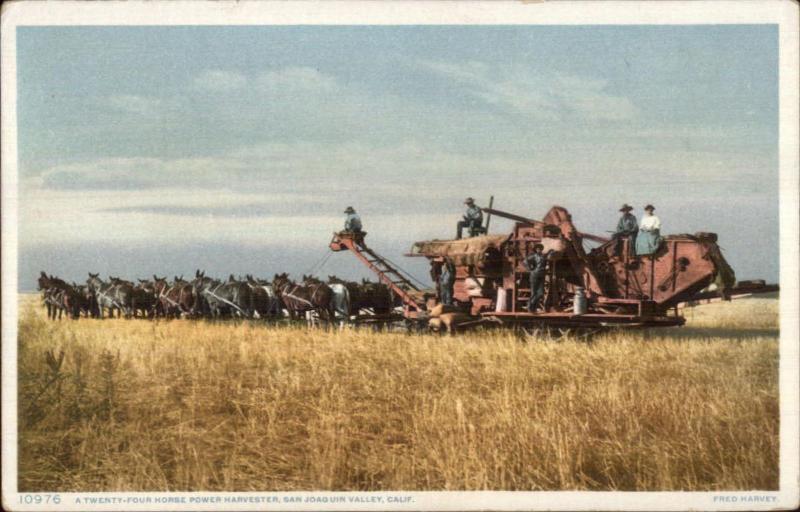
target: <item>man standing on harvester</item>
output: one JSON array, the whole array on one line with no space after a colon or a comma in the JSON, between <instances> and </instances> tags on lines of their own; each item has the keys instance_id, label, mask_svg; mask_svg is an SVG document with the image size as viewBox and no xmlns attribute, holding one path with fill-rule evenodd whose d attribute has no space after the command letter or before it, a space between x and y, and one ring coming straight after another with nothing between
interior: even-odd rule
<instances>
[{"instance_id":1,"label":"man standing on harvester","mask_svg":"<svg viewBox=\"0 0 800 512\"><path fill-rule=\"evenodd\" d=\"M635 249L636 237L638 230L638 223L636 217L630 212L634 209L626 203L619 210L622 214L618 222L616 230L613 235L613 239L616 240L615 249L615 256L622 258L622 253L623 241L625 238L629 239L629 250L631 256L635 256Z\"/></svg>"},{"instance_id":2,"label":"man standing on harvester","mask_svg":"<svg viewBox=\"0 0 800 512\"><path fill-rule=\"evenodd\" d=\"M440 302L445 305L453 305L453 300L455 277L456 272L455 267L451 261L445 259L441 267L441 273L439 279Z\"/></svg>"},{"instance_id":3,"label":"man standing on harvester","mask_svg":"<svg viewBox=\"0 0 800 512\"><path fill-rule=\"evenodd\" d=\"M546 253L543 252L544 247L541 243L537 243L534 247L534 252L527 257L525 261L525 266L530 271L529 275L531 294L528 305L528 311L532 313L536 311L537 304L544 296L544 287L546 270L548 261L551 255L555 251L551 250Z\"/></svg>"},{"instance_id":4,"label":"man standing on harvester","mask_svg":"<svg viewBox=\"0 0 800 512\"><path fill-rule=\"evenodd\" d=\"M462 232L465 227L468 228L469 236L476 236L482 227L483 217L481 209L474 203L474 199L472 197L468 197L463 204L467 205L467 210L463 217L463 220L458 222L457 227L457 239L462 239Z\"/></svg>"}]
</instances>

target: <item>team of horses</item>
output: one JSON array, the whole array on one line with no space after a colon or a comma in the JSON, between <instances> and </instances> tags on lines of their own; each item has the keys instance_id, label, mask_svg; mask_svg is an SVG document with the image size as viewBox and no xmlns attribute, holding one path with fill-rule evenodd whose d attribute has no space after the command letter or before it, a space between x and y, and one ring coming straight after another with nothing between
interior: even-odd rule
<instances>
[{"instance_id":1,"label":"team of horses","mask_svg":"<svg viewBox=\"0 0 800 512\"><path fill-rule=\"evenodd\" d=\"M85 284L70 283L42 271L38 279L38 288L50 319L61 319L62 315L73 319L117 317L134 318L185 318L306 319L310 321L345 322L355 319L361 313L388 314L401 303L386 285L365 280L360 283L342 280L330 275L326 283L313 276L304 275L301 281L295 282L285 273L275 274L271 282L248 275L236 278L231 274L227 280L216 279L205 275L204 271L197 270L192 281L176 276L171 282L165 277L152 276L152 280L138 278L136 283L111 275L105 281L97 274L89 273Z\"/></svg>"}]
</instances>

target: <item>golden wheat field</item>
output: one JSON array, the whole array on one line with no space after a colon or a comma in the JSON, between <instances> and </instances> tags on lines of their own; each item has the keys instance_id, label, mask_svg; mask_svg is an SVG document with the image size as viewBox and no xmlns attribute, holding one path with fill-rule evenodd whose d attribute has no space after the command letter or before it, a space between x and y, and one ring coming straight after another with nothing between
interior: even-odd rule
<instances>
[{"instance_id":1,"label":"golden wheat field","mask_svg":"<svg viewBox=\"0 0 800 512\"><path fill-rule=\"evenodd\" d=\"M242 322L88 320L48 322L36 297L22 298L19 326L19 487L21 491L310 490L716 490L778 489L778 300L748 299L688 309L687 327L643 332L611 332L587 340L544 341L499 331L445 337L355 330L330 331Z\"/></svg>"}]
</instances>

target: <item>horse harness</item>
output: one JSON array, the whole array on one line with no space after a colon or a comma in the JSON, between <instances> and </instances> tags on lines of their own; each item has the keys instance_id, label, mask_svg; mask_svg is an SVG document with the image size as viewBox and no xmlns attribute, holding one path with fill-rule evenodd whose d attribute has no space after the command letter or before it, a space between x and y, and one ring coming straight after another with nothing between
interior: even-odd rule
<instances>
[{"instance_id":1,"label":"horse harness","mask_svg":"<svg viewBox=\"0 0 800 512\"><path fill-rule=\"evenodd\" d=\"M204 294L210 295L217 299L233 307L245 316L248 317L249 315L241 308L232 302L219 296L215 293L219 288L225 285L225 283L219 283L212 291L207 288L202 291L203 295Z\"/></svg>"},{"instance_id":2,"label":"horse harness","mask_svg":"<svg viewBox=\"0 0 800 512\"><path fill-rule=\"evenodd\" d=\"M171 304L179 309L183 313L189 313L183 306L181 302L183 298L185 284L179 288L179 293L178 302L169 297L169 293L178 285L173 285L168 288L167 289L166 284L162 288L159 294L159 298L163 298Z\"/></svg>"},{"instance_id":3,"label":"horse harness","mask_svg":"<svg viewBox=\"0 0 800 512\"><path fill-rule=\"evenodd\" d=\"M120 304L108 294L102 290L102 283L93 291L98 294L102 297L111 302L111 304L121 310L125 308ZM116 288L120 285L114 285L109 283L106 289L109 292L112 288Z\"/></svg>"},{"instance_id":4,"label":"horse harness","mask_svg":"<svg viewBox=\"0 0 800 512\"><path fill-rule=\"evenodd\" d=\"M297 301L302 302L309 305L310 307L315 308L314 304L308 300L297 296L292 294L299 288L299 285L294 285L291 292L287 293L286 290L291 286L290 282L284 285L281 291L281 296L287 296ZM313 294L311 298L313 300L314 296Z\"/></svg>"}]
</instances>

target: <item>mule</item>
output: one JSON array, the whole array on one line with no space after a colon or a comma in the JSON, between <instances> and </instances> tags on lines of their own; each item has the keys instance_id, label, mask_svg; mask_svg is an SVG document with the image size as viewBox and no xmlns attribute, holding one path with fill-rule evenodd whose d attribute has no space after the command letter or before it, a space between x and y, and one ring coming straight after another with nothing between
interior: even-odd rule
<instances>
[{"instance_id":1,"label":"mule","mask_svg":"<svg viewBox=\"0 0 800 512\"><path fill-rule=\"evenodd\" d=\"M66 282L58 278L41 271L40 276L37 281L38 289L42 294L42 300L46 307L48 319L56 320L56 318L60 319L64 311L63 298L64 291L68 286Z\"/></svg>"},{"instance_id":2,"label":"mule","mask_svg":"<svg viewBox=\"0 0 800 512\"><path fill-rule=\"evenodd\" d=\"M284 273L274 275L273 284L273 289L282 302L292 318L296 318L299 314L316 313L322 321L333 322L336 317L331 306L331 301L333 293L329 286L317 280L307 282L302 285L295 283L288 278L288 274Z\"/></svg>"},{"instance_id":3,"label":"mule","mask_svg":"<svg viewBox=\"0 0 800 512\"><path fill-rule=\"evenodd\" d=\"M157 312L166 317L171 318L189 317L197 315L197 307L196 294L193 286L190 282L183 280L183 276L179 277L175 276L172 286L168 283L166 277L160 278L154 275L154 294L157 300L156 306L153 312Z\"/></svg>"},{"instance_id":4,"label":"mule","mask_svg":"<svg viewBox=\"0 0 800 512\"><path fill-rule=\"evenodd\" d=\"M215 319L227 316L251 317L249 288L246 284L235 281L224 282L205 276L204 272L197 270L195 278L191 283L196 296L200 302L200 309L202 313Z\"/></svg>"},{"instance_id":5,"label":"mule","mask_svg":"<svg viewBox=\"0 0 800 512\"><path fill-rule=\"evenodd\" d=\"M137 279L138 283L133 289L133 297L134 317L139 313L145 318L151 318L155 316L157 299L154 283L148 280Z\"/></svg>"},{"instance_id":6,"label":"mule","mask_svg":"<svg viewBox=\"0 0 800 512\"><path fill-rule=\"evenodd\" d=\"M130 318L133 314L133 309L132 305L133 297L133 284L117 278L110 278L114 281L106 283L99 278L99 274L94 274L90 273L86 285L93 295L97 305L97 313L99 318L103 320L105 309L108 309L109 317L113 318L115 310L118 312L117 316L120 317L124 314L126 318Z\"/></svg>"},{"instance_id":7,"label":"mule","mask_svg":"<svg viewBox=\"0 0 800 512\"><path fill-rule=\"evenodd\" d=\"M281 316L282 311L281 304L270 283L266 281L256 279L250 274L245 275L247 285L250 289L251 293L251 310L255 318L272 318Z\"/></svg>"}]
</instances>

